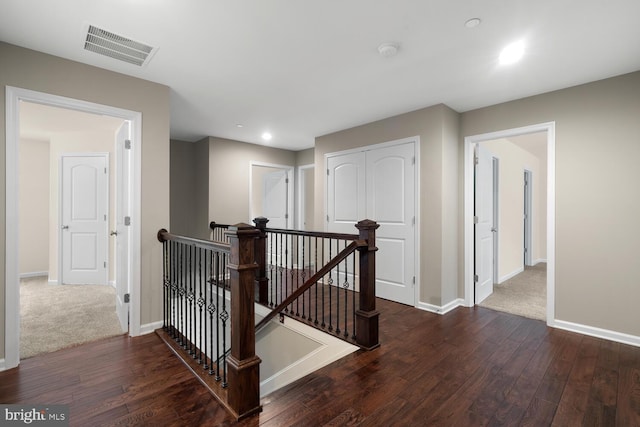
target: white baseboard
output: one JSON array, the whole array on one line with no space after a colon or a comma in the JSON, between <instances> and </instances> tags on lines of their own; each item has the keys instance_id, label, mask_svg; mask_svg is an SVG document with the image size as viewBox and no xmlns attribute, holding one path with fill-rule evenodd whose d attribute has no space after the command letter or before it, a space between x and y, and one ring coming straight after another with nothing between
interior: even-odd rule
<instances>
[{"instance_id":1,"label":"white baseboard","mask_svg":"<svg viewBox=\"0 0 640 427\"><path fill-rule=\"evenodd\" d=\"M140 326L140 334L138 335L143 335L148 334L153 332L157 329L162 328L163 325L163 321L156 321L158 322L154 322L146 324Z\"/></svg>"},{"instance_id":2,"label":"white baseboard","mask_svg":"<svg viewBox=\"0 0 640 427\"><path fill-rule=\"evenodd\" d=\"M53 280L49 279L48 282L49 285L58 285L59 283L57 279Z\"/></svg>"},{"instance_id":3,"label":"white baseboard","mask_svg":"<svg viewBox=\"0 0 640 427\"><path fill-rule=\"evenodd\" d=\"M547 324L552 327L582 334L594 337L630 345L640 347L640 336L636 336L614 331L599 328L560 320L555 320Z\"/></svg>"},{"instance_id":4,"label":"white baseboard","mask_svg":"<svg viewBox=\"0 0 640 427\"><path fill-rule=\"evenodd\" d=\"M511 272L506 275L499 278L498 284L500 284L509 279L523 272L524 271L524 267L523 267L516 269L517 270Z\"/></svg>"},{"instance_id":5,"label":"white baseboard","mask_svg":"<svg viewBox=\"0 0 640 427\"><path fill-rule=\"evenodd\" d=\"M448 303L443 306L439 306L423 302L418 302L417 308L426 311L432 312L438 314L443 315L456 308L464 305L464 299L458 298Z\"/></svg>"},{"instance_id":6,"label":"white baseboard","mask_svg":"<svg viewBox=\"0 0 640 427\"><path fill-rule=\"evenodd\" d=\"M112 280L108 283L111 287L115 288L116 286L115 282L116 281Z\"/></svg>"},{"instance_id":7,"label":"white baseboard","mask_svg":"<svg viewBox=\"0 0 640 427\"><path fill-rule=\"evenodd\" d=\"M533 261L533 264L532 265L534 266L538 264L539 263L547 263L547 259L539 258L541 259L535 259L537 260Z\"/></svg>"},{"instance_id":8,"label":"white baseboard","mask_svg":"<svg viewBox=\"0 0 640 427\"><path fill-rule=\"evenodd\" d=\"M20 273L19 275L19 279L30 278L35 277L39 277L48 276L48 271L42 271L38 272L34 272Z\"/></svg>"},{"instance_id":9,"label":"white baseboard","mask_svg":"<svg viewBox=\"0 0 640 427\"><path fill-rule=\"evenodd\" d=\"M4 358L2 359L0 359L0 372L5 371L6 369L6 363Z\"/></svg>"}]
</instances>

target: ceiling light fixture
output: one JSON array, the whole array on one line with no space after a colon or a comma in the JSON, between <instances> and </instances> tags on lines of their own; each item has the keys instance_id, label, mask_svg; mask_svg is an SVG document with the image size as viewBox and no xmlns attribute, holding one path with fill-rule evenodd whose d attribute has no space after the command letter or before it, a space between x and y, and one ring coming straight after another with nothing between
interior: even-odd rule
<instances>
[{"instance_id":1,"label":"ceiling light fixture","mask_svg":"<svg viewBox=\"0 0 640 427\"><path fill-rule=\"evenodd\" d=\"M384 57L391 57L396 55L398 51L399 47L398 44L394 43L384 43L380 45L379 44L378 50L379 54Z\"/></svg>"},{"instance_id":2,"label":"ceiling light fixture","mask_svg":"<svg viewBox=\"0 0 640 427\"><path fill-rule=\"evenodd\" d=\"M266 141L268 141L272 139L272 134L268 132L264 132L262 135L262 139Z\"/></svg>"},{"instance_id":3,"label":"ceiling light fixture","mask_svg":"<svg viewBox=\"0 0 640 427\"><path fill-rule=\"evenodd\" d=\"M501 65L507 65L512 64L518 61L523 57L524 53L524 41L517 41L505 47L501 52L499 57L499 61Z\"/></svg>"},{"instance_id":4,"label":"ceiling light fixture","mask_svg":"<svg viewBox=\"0 0 640 427\"><path fill-rule=\"evenodd\" d=\"M473 28L477 26L481 23L481 20L478 18L471 18L465 22L465 27L469 28Z\"/></svg>"},{"instance_id":5,"label":"ceiling light fixture","mask_svg":"<svg viewBox=\"0 0 640 427\"><path fill-rule=\"evenodd\" d=\"M239 128L243 128L243 124L238 123L237 125L236 123L236 127Z\"/></svg>"}]
</instances>

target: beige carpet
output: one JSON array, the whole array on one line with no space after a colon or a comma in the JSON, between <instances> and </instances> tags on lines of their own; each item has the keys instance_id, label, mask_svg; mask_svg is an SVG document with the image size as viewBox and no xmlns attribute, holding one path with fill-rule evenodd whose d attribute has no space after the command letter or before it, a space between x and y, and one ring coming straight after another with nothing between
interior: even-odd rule
<instances>
[{"instance_id":1,"label":"beige carpet","mask_svg":"<svg viewBox=\"0 0 640 427\"><path fill-rule=\"evenodd\" d=\"M20 341L20 358L24 359L38 354L45 353L99 339L122 334L119 322L115 313L115 290L112 286L89 285L49 285L46 277L21 279L20 290L21 336Z\"/></svg>"},{"instance_id":2,"label":"beige carpet","mask_svg":"<svg viewBox=\"0 0 640 427\"><path fill-rule=\"evenodd\" d=\"M546 320L546 277L547 267L546 263L540 263L531 267L525 267L524 271L499 285L494 285L494 293L478 305L480 306L529 318L542 320Z\"/></svg>"}]
</instances>

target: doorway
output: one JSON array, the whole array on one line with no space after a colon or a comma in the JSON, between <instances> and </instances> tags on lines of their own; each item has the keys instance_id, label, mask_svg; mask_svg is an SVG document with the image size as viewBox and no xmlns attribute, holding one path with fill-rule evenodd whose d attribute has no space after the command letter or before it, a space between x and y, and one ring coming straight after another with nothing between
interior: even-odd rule
<instances>
[{"instance_id":1,"label":"doorway","mask_svg":"<svg viewBox=\"0 0 640 427\"><path fill-rule=\"evenodd\" d=\"M257 217L264 217L269 219L267 228L286 229L292 228L294 219L293 210L294 188L293 167L252 161L250 165L250 185L249 198L250 222Z\"/></svg>"},{"instance_id":2,"label":"doorway","mask_svg":"<svg viewBox=\"0 0 640 427\"><path fill-rule=\"evenodd\" d=\"M546 207L541 214L546 222L546 231L543 238L538 239L546 250L546 316L547 324L552 326L554 322L554 313L555 229L555 123L546 123L467 137L464 144L465 154L464 172L465 176L464 189L465 207L464 218L465 244L464 248L465 290L465 305L472 306L476 304L475 293L475 259L474 188L474 151L476 146L484 142L539 133L544 134L544 153L546 157L546 170L544 174L547 191L544 200ZM520 169L519 176L520 186L518 190L521 200L520 204L508 203L508 195L501 192L500 199L504 205L515 207L520 213L517 218L518 238L522 243L523 217L523 169ZM504 262L499 280L503 281L509 279L508 263ZM500 215L498 229L505 238L505 226L508 219ZM518 263L524 268L522 248L512 255L518 257ZM505 170L506 164L501 156L500 161L500 175ZM532 253L535 252L535 243L536 239L532 239ZM520 243L520 249L525 244ZM533 263L539 260L533 259Z\"/></svg>"},{"instance_id":3,"label":"doorway","mask_svg":"<svg viewBox=\"0 0 640 427\"><path fill-rule=\"evenodd\" d=\"M7 231L6 235L5 310L6 315L5 330L5 368L11 368L19 365L20 319L19 274L20 248L17 231L20 225L19 206L19 171L20 111L25 102L117 118L131 123L132 130L130 138L134 143L131 152L132 166L129 172L129 186L131 197L131 234L135 236L130 246L128 271L126 273L127 281L131 284L130 291L131 302L129 311L131 320L129 330L130 335L140 335L139 298L139 281L130 280L134 277L139 277L140 225L139 221L140 203L140 146L134 142L140 140L141 132L141 114L136 112L18 88L6 87L7 104L6 115L7 138L6 143L6 225Z\"/></svg>"}]
</instances>

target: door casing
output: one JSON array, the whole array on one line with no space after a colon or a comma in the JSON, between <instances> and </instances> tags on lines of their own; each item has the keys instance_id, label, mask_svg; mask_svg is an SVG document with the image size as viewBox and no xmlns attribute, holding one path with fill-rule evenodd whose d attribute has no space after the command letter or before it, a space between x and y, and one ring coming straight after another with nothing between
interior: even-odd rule
<instances>
[{"instance_id":1,"label":"door casing","mask_svg":"<svg viewBox=\"0 0 640 427\"><path fill-rule=\"evenodd\" d=\"M555 122L547 122L527 126L482 134L464 137L464 305L470 307L474 305L473 287L474 283L474 256L473 199L474 195L473 180L474 169L473 154L475 143L531 133L546 132L547 140L547 271L547 326L556 326L555 311Z\"/></svg>"},{"instance_id":2,"label":"door casing","mask_svg":"<svg viewBox=\"0 0 640 427\"><path fill-rule=\"evenodd\" d=\"M131 284L130 293L130 324L129 335L134 336L140 335L140 288L141 278L140 257L141 235L141 162L142 114L139 112L21 88L5 86L6 120L6 191L5 278L5 356L4 365L0 365L0 370L13 368L19 365L20 328L18 260L18 161L20 124L19 119L20 102L24 101L121 118L130 121L132 128L132 163L130 180L131 200L131 251L129 256Z\"/></svg>"}]
</instances>

